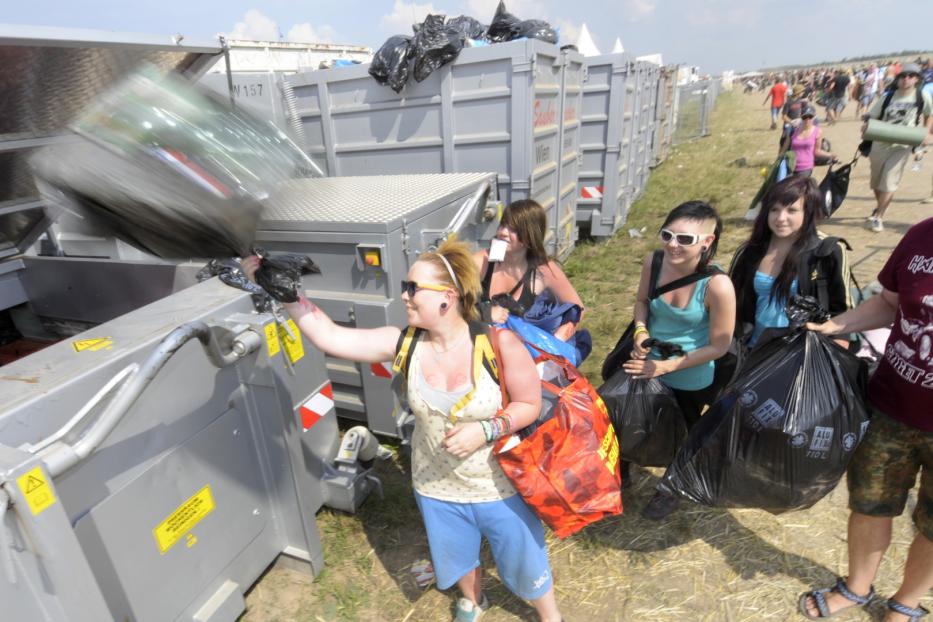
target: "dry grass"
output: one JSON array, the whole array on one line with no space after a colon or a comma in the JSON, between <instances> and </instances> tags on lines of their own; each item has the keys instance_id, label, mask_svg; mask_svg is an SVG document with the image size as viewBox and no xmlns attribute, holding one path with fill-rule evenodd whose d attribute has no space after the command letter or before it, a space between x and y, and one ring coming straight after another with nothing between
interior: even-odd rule
<instances>
[{"instance_id":1,"label":"dry grass","mask_svg":"<svg viewBox=\"0 0 933 622\"><path fill-rule=\"evenodd\" d=\"M758 510L725 510L686 504L661 524L640 519L639 512L650 496L661 470L636 470L635 486L625 493L625 515L599 523L564 541L548 537L559 603L567 621L698 621L737 622L795 620L797 595L811 586L829 585L846 570L846 492L843 484L811 510L776 516ZM405 459L378 466L386 491L386 500L370 499L356 517L324 509L317 517L328 567L315 581L288 570L273 569L251 592L243 622L360 620L431 621L448 619L456 595L417 587L409 571L412 562L429 556L425 535L411 492ZM722 97L713 118L713 137L677 148L669 160L654 172L646 194L633 208L628 226L655 231L666 211L685 199L705 198L717 205L727 222L719 259L724 263L748 231L741 217L760 180L757 169L773 157L775 134L764 130L767 115L757 108L758 99L734 94ZM606 243L580 245L565 266L588 306L588 322L597 348L583 369L596 381L599 363L629 320L640 262L654 244L650 239L630 239L624 231ZM881 595L894 593L914 531L907 514L895 520L894 540L875 585ZM494 606L484 619L493 622L534 619L532 610L506 590L496 577L488 552L484 552L484 567L492 571L483 583ZM881 619L877 604L868 614L856 609L834 618L842 621ZM728 165L744 156L746 166Z\"/></svg>"}]
</instances>

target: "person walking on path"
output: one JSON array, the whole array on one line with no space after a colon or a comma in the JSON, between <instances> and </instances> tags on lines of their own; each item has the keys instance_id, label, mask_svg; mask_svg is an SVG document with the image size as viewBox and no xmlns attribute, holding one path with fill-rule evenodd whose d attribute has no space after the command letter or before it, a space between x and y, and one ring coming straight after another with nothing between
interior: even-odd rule
<instances>
[{"instance_id":1,"label":"person walking on path","mask_svg":"<svg viewBox=\"0 0 933 622\"><path fill-rule=\"evenodd\" d=\"M929 132L933 125L933 101L928 94L919 91L920 67L912 63L906 63L894 81L894 90L881 97L871 109L862 128L863 135L869 119L877 119L889 123L914 127L924 125L928 132L923 144L927 145L933 143L933 136ZM872 231L877 232L883 231L883 219L897 189L912 151L910 146L874 141L869 155L871 172L870 186L874 192L876 200L876 206L869 218L869 225Z\"/></svg>"},{"instance_id":2,"label":"person walking on path","mask_svg":"<svg viewBox=\"0 0 933 622\"><path fill-rule=\"evenodd\" d=\"M838 578L833 586L809 591L800 596L799 611L809 619L825 619L844 609L868 604L876 595L872 585L885 552L891 543L893 517L902 514L919 471L920 488L913 518L918 533L911 542L899 589L887 602L888 610L883 622L915 622L930 612L919 604L933 586L933 411L929 406L933 397L933 230L933 217L912 226L895 248L878 277L884 290L856 308L820 324L807 324L808 329L831 336L889 326L893 327L879 365L871 378L868 392L873 414L869 427L849 466L847 475L850 515L848 525L848 576Z\"/></svg>"},{"instance_id":3,"label":"person walking on path","mask_svg":"<svg viewBox=\"0 0 933 622\"><path fill-rule=\"evenodd\" d=\"M794 175L807 177L811 176L817 158L825 158L831 161L835 161L835 155L820 148L822 132L820 128L813 123L817 112L811 105L807 104L801 114L802 124L791 132L782 146L782 153L789 149L796 153Z\"/></svg>"},{"instance_id":4,"label":"person walking on path","mask_svg":"<svg viewBox=\"0 0 933 622\"><path fill-rule=\"evenodd\" d=\"M768 94L761 104L763 105L771 99L771 124L770 129L777 129L777 122L780 117L784 105L788 87L782 76L779 75L776 79Z\"/></svg>"},{"instance_id":5,"label":"person walking on path","mask_svg":"<svg viewBox=\"0 0 933 622\"><path fill-rule=\"evenodd\" d=\"M832 125L837 122L847 103L848 97L849 87L851 80L849 76L845 70L837 70L829 85L828 91L827 110L828 123Z\"/></svg>"}]
</instances>

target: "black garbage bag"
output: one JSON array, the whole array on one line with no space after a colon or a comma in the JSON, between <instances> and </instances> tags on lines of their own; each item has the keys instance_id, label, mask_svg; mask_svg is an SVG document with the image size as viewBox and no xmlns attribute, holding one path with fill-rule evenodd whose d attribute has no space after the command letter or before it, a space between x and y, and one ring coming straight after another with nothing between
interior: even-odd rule
<instances>
[{"instance_id":1,"label":"black garbage bag","mask_svg":"<svg viewBox=\"0 0 933 622\"><path fill-rule=\"evenodd\" d=\"M506 8L503 0L500 0L496 12L487 32L487 37L489 41L496 43L509 41L523 37L539 39L547 42L556 44L558 39L556 31L546 22L541 20L522 20L509 12Z\"/></svg>"},{"instance_id":2,"label":"black garbage bag","mask_svg":"<svg viewBox=\"0 0 933 622\"><path fill-rule=\"evenodd\" d=\"M471 39L480 40L484 38L486 34L487 26L470 16L462 15L457 17L449 19L446 24L447 28L459 33L463 39Z\"/></svg>"},{"instance_id":3,"label":"black garbage bag","mask_svg":"<svg viewBox=\"0 0 933 622\"><path fill-rule=\"evenodd\" d=\"M369 74L380 84L387 85L397 93L402 91L410 76L412 61L411 37L403 35L393 35L379 49L374 56L369 69Z\"/></svg>"},{"instance_id":4,"label":"black garbage bag","mask_svg":"<svg viewBox=\"0 0 933 622\"><path fill-rule=\"evenodd\" d=\"M260 266L255 275L256 283L265 291L277 301L285 303L295 302L299 299L301 279L302 274L320 274L320 269L308 256L294 254L270 255L261 249L255 249L255 253L262 258Z\"/></svg>"},{"instance_id":5,"label":"black garbage bag","mask_svg":"<svg viewBox=\"0 0 933 622\"><path fill-rule=\"evenodd\" d=\"M231 258L226 259L212 259L197 273L196 278L199 283L216 276L222 282L227 285L250 293L256 310L262 312L268 312L272 310L273 300L271 296L257 284L249 280L238 260Z\"/></svg>"},{"instance_id":6,"label":"black garbage bag","mask_svg":"<svg viewBox=\"0 0 933 622\"><path fill-rule=\"evenodd\" d=\"M819 185L820 192L823 199L823 217L830 217L840 208L846 197L852 170L855 160L835 169L831 163L825 176Z\"/></svg>"},{"instance_id":7,"label":"black garbage bag","mask_svg":"<svg viewBox=\"0 0 933 622\"><path fill-rule=\"evenodd\" d=\"M789 328L767 330L743 364L739 377L724 389L719 399L691 430L686 441L665 474L662 485L695 502L713 506L761 508L774 513L809 508L836 487L868 425L866 364L825 336L803 329L798 323L822 311L814 300L804 301L795 296L788 307L788 315L798 322Z\"/></svg>"},{"instance_id":8,"label":"black garbage bag","mask_svg":"<svg viewBox=\"0 0 933 622\"><path fill-rule=\"evenodd\" d=\"M411 54L413 65L413 77L418 82L425 80L434 70L455 59L463 47L464 37L458 29L445 26L446 15L428 15L417 30L411 41Z\"/></svg>"},{"instance_id":9,"label":"black garbage bag","mask_svg":"<svg viewBox=\"0 0 933 622\"><path fill-rule=\"evenodd\" d=\"M687 435L686 425L680 408L672 391L657 378L637 379L620 369L596 391L604 401L619 442L621 460L645 466L668 466Z\"/></svg>"}]
</instances>

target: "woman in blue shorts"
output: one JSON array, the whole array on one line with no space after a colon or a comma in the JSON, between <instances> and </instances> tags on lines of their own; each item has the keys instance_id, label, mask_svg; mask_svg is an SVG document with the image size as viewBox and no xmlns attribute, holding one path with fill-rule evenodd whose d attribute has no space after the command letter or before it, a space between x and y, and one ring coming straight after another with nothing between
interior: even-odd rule
<instances>
[{"instance_id":1,"label":"woman in blue shorts","mask_svg":"<svg viewBox=\"0 0 933 622\"><path fill-rule=\"evenodd\" d=\"M463 593L457 604L456 622L476 622L489 606L481 586L480 547L483 538L488 540L501 580L515 594L531 603L543 622L557 622L562 619L556 604L542 524L512 487L493 455L494 441L526 426L537 419L541 405L540 379L530 355L520 341L507 330L498 334L498 348L506 374L497 380L499 366L491 349L488 327L478 322L477 302L481 295L480 277L466 243L447 240L435 251L422 254L401 283L400 297L405 303L409 329L390 327L358 329L339 326L304 296L284 307L313 345L333 357L370 363L393 360L406 381L403 393L416 419L412 443L412 475L415 498L424 520L438 588L444 591L456 584ZM258 257L244 259L243 268L251 277L259 267ZM504 382L510 403L503 409L499 382Z\"/></svg>"}]
</instances>

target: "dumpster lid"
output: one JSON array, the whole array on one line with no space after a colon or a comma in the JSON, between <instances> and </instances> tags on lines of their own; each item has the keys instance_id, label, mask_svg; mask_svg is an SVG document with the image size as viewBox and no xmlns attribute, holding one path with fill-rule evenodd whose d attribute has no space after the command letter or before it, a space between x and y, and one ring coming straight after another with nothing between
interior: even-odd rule
<instances>
[{"instance_id":1,"label":"dumpster lid","mask_svg":"<svg viewBox=\"0 0 933 622\"><path fill-rule=\"evenodd\" d=\"M279 231L388 232L401 227L403 220L414 220L459 197L471 195L485 181L495 182L496 173L450 173L446 174L420 174L298 179L286 182L267 202L259 227L260 231Z\"/></svg>"},{"instance_id":2,"label":"dumpster lid","mask_svg":"<svg viewBox=\"0 0 933 622\"><path fill-rule=\"evenodd\" d=\"M35 148L69 139L66 128L91 100L143 62L147 62L164 71L176 70L194 79L209 68L223 51L219 41L190 43L182 37L176 44L178 37L142 35L93 30L0 24L0 83L3 93L0 103L0 259L25 251L52 222L54 217L41 201L27 161Z\"/></svg>"}]
</instances>

